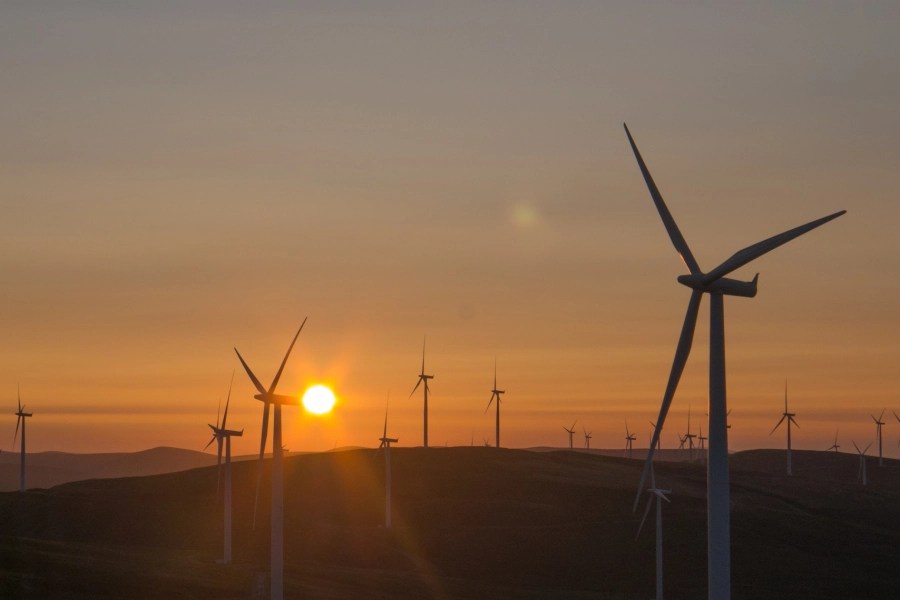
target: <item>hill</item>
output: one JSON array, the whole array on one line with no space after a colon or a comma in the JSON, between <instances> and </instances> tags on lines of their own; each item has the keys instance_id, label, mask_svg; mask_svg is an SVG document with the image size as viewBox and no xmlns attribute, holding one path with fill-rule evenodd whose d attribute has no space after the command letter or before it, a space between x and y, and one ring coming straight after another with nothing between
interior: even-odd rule
<instances>
[{"instance_id":1,"label":"hill","mask_svg":"<svg viewBox=\"0 0 900 600\"><path fill-rule=\"evenodd\" d=\"M287 597L336 598L546 598L647 599L653 595L654 565L652 527L635 541L638 516L631 509L642 462L572 451L544 452L468 447L393 449L395 528L383 529L383 457L371 449L292 456L285 461L285 552ZM216 502L216 468L204 468L163 475L70 483L47 490L0 494L0 598L250 598L263 587L268 563L268 473L264 473L258 529L251 528L256 472L253 462L235 463L235 565L214 564L221 553L221 502ZM895 598L900 585L897 563L900 544L900 461L887 461L881 469L870 459L871 484L865 489L855 482L857 457L845 454L794 452L795 477L784 476L784 451L741 452L732 456L733 598L797 599ZM673 490L672 503L664 508L667 594L670 598L705 597L705 471L701 464L669 462L657 466L657 482Z\"/></svg>"},{"instance_id":2,"label":"hill","mask_svg":"<svg viewBox=\"0 0 900 600\"><path fill-rule=\"evenodd\" d=\"M26 484L28 488L48 488L68 482L90 479L152 475L186 470L215 464L216 456L207 453L170 447L158 447L149 450L127 453L111 453L79 454L49 451L31 454L26 456L27 474ZM13 491L19 489L19 453L5 452L0 455L0 491Z\"/></svg>"}]
</instances>

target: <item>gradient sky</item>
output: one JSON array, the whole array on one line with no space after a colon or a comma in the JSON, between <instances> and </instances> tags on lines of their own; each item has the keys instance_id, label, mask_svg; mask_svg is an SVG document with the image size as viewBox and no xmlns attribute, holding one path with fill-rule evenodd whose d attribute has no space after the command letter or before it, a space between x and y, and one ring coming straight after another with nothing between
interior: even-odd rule
<instances>
[{"instance_id":1,"label":"gradient sky","mask_svg":"<svg viewBox=\"0 0 900 600\"><path fill-rule=\"evenodd\" d=\"M843 208L849 214L737 271L746 280L761 272L758 298L726 301L727 373L733 449L782 446L784 436L767 434L780 416L785 378L798 422L796 448L825 449L839 426L842 449L875 439L870 414L888 408L885 454L898 457L900 390L900 201L900 8L893 2L746 3L729 7L707 3L421 3L216 3L6 2L0 9L0 57L4 109L0 114L0 245L0 392L4 451L12 448L17 383L30 410L29 449L86 452L141 449L161 445L202 448L240 351L267 383L302 318L310 317L278 390L297 394L314 381L333 384L341 403L324 420L286 409L285 444L294 450L377 444L386 397L391 394L391 431L403 445L421 445L421 397L407 398L415 382L425 333L432 384L430 443L456 445L493 439L493 416L485 413L496 356L504 399L504 446L565 445L563 427L576 419L594 433L593 447L622 447L626 417L644 447L661 398L690 292L675 280L684 270L654 209L621 127L627 122L700 265L708 270L749 243ZM665 447L685 428L688 407L702 417L707 399L708 299L704 299L694 349L667 424ZM244 373L237 372L229 424L247 429L234 452L251 454L258 445L261 408Z\"/></svg>"}]
</instances>

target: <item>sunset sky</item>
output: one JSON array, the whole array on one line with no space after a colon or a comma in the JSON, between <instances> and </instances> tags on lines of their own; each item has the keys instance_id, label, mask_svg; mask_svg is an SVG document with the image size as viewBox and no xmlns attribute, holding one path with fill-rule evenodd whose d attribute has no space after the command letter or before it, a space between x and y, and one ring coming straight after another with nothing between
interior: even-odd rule
<instances>
[{"instance_id":1,"label":"sunset sky","mask_svg":"<svg viewBox=\"0 0 900 600\"><path fill-rule=\"evenodd\" d=\"M894 2L749 3L728 7L708 3L480 2L281 3L15 2L0 6L0 71L3 75L0 158L0 333L0 449L12 451L17 385L29 410L28 451L106 452L166 445L201 449L237 363L235 345L267 385L300 321L309 317L278 391L299 394L311 383L329 383L340 398L336 410L324 419L286 408L285 445L293 451L378 444L387 395L391 400L390 432L405 446L421 444L421 395L411 398L427 334L432 445L493 441L493 414L485 413L497 359L505 447L563 446L573 419L593 433L592 447L622 447L626 417L643 448L657 413L690 293L675 280L685 271L655 211L621 127L626 121L701 267L710 269L745 245L843 208L849 213L734 273L741 280L760 272L759 296L726 300L726 349L732 449L783 446L783 434L768 435L782 411L784 379L799 423L794 447L825 450L839 428L842 451L875 439L871 417L886 407L885 454L900 457L900 346L900 7ZM664 433L664 448L685 430L689 405L698 423L707 407L709 301L705 297L692 353ZM246 376L236 372L229 425L246 431L233 445L237 455L258 449L261 407Z\"/></svg>"}]
</instances>

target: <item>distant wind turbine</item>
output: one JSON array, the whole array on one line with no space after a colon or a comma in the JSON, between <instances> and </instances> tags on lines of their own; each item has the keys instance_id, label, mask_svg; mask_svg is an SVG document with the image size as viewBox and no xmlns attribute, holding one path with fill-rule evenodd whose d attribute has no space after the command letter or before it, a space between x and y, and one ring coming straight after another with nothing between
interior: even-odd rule
<instances>
[{"instance_id":1,"label":"distant wind turbine","mask_svg":"<svg viewBox=\"0 0 900 600\"><path fill-rule=\"evenodd\" d=\"M574 431L575 433L574 427L577 422L577 418L573 423L571 427L572 428L565 428L563 425L563 429L568 432L569 438L569 449L573 449L573 439Z\"/></svg>"},{"instance_id":2,"label":"distant wind turbine","mask_svg":"<svg viewBox=\"0 0 900 600\"><path fill-rule=\"evenodd\" d=\"M834 450L837 454L840 447L838 443L838 429L836 429L834 441L833 444L826 450Z\"/></svg>"},{"instance_id":3,"label":"distant wind turbine","mask_svg":"<svg viewBox=\"0 0 900 600\"><path fill-rule=\"evenodd\" d=\"M398 438L388 438L387 433L388 406L386 406L383 434L380 440L380 444L379 449L383 448L385 453L385 528L390 529L392 525L392 519L391 496L392 488L391 465L390 454L391 444L399 441Z\"/></svg>"},{"instance_id":4,"label":"distant wind turbine","mask_svg":"<svg viewBox=\"0 0 900 600\"><path fill-rule=\"evenodd\" d=\"M586 450L590 451L590 442L592 438L592 432L587 432L583 425L583 432L585 440L585 446Z\"/></svg>"},{"instance_id":5,"label":"distant wind turbine","mask_svg":"<svg viewBox=\"0 0 900 600\"><path fill-rule=\"evenodd\" d=\"M684 438L688 445L689 457L689 461L692 462L693 461L694 439L696 438L696 434L691 434L691 411L689 405L688 417L687 432L684 437Z\"/></svg>"},{"instance_id":6,"label":"distant wind turbine","mask_svg":"<svg viewBox=\"0 0 900 600\"><path fill-rule=\"evenodd\" d=\"M485 414L496 398L496 447L500 448L500 412L501 396L506 391L497 389L497 367L495 359L494 380L493 388L490 399L485 411ZM426 390L427 388L427 381L426 383Z\"/></svg>"},{"instance_id":7,"label":"distant wind turbine","mask_svg":"<svg viewBox=\"0 0 900 600\"><path fill-rule=\"evenodd\" d=\"M708 438L703 435L703 431L702 426L700 426L698 440L699 444L699 448L701 455L701 461L705 461L705 442Z\"/></svg>"},{"instance_id":8,"label":"distant wind turbine","mask_svg":"<svg viewBox=\"0 0 900 600\"><path fill-rule=\"evenodd\" d=\"M298 405L299 399L295 396L275 394L275 391L289 356L307 320L304 318L287 351L281 364L268 389L264 388L235 347L235 352L258 393L253 397L263 403L263 416L260 446L259 469L256 494L256 502L254 506L254 526L256 515L256 504L258 500L268 428L269 405L274 403L272 485L271 544L271 578L270 587L272 600L283 600L283 551L284 535L283 458L281 405Z\"/></svg>"},{"instance_id":9,"label":"distant wind turbine","mask_svg":"<svg viewBox=\"0 0 900 600\"><path fill-rule=\"evenodd\" d=\"M852 442L859 455L860 461L858 471L858 481L862 482L863 487L867 485L867 476L865 456L867 451L871 447L871 443L864 448L866 449L860 450L859 448L853 440Z\"/></svg>"},{"instance_id":10,"label":"distant wind turbine","mask_svg":"<svg viewBox=\"0 0 900 600\"><path fill-rule=\"evenodd\" d=\"M15 443L21 423L21 443L20 466L20 493L24 493L26 488L26 418L34 416L32 412L24 413L24 406L21 402L20 390L17 386L18 411L14 414L17 416L16 430L14 435L13 444Z\"/></svg>"},{"instance_id":11,"label":"distant wind turbine","mask_svg":"<svg viewBox=\"0 0 900 600\"><path fill-rule=\"evenodd\" d=\"M626 134L652 199L673 244L691 273L680 276L677 281L693 290L657 421L657 426L642 474L634 509L636 509L653 456L656 443L690 352L701 301L704 294L709 294L711 303L710 318L709 447L707 465L708 490L707 521L708 594L710 599L729 600L731 591L730 550L730 505L726 405L724 322L724 295L754 297L757 292L758 274L749 282L732 279L725 276L780 246L842 215L844 210L784 232L740 250L711 271L703 272L668 209L626 125Z\"/></svg>"},{"instance_id":12,"label":"distant wind turbine","mask_svg":"<svg viewBox=\"0 0 900 600\"><path fill-rule=\"evenodd\" d=\"M433 379L435 376L425 374L425 340L423 337L422 365L420 374L417 382L410 395L410 398L424 381L423 392L423 404L424 408L423 427L423 447L428 448L428 401L429 387L428 380Z\"/></svg>"},{"instance_id":13,"label":"distant wind turbine","mask_svg":"<svg viewBox=\"0 0 900 600\"><path fill-rule=\"evenodd\" d=\"M882 420L885 410L883 410L881 414L877 420L872 414L871 416L876 425L877 431L876 430L878 448L879 454L879 467L883 467L882 442L882 426L885 424Z\"/></svg>"},{"instance_id":14,"label":"distant wind turbine","mask_svg":"<svg viewBox=\"0 0 900 600\"><path fill-rule=\"evenodd\" d=\"M644 514L638 529L637 536L639 536L654 501L656 506L656 595L655 600L663 600L663 544L662 521L662 501L671 502L667 496L672 491L658 488L656 485L654 471L651 465L650 477L651 479L651 486L646 490L649 497Z\"/></svg>"},{"instance_id":15,"label":"distant wind turbine","mask_svg":"<svg viewBox=\"0 0 900 600\"><path fill-rule=\"evenodd\" d=\"M794 418L797 414L789 412L788 408L787 389L787 381L785 381L784 403L785 407L783 415L776 425L770 433L771 436L782 423L786 421L787 437L787 475L792 477L791 444L792 440L791 433L791 426L792 422L795 426L800 427L799 426Z\"/></svg>"},{"instance_id":16,"label":"distant wind turbine","mask_svg":"<svg viewBox=\"0 0 900 600\"><path fill-rule=\"evenodd\" d=\"M625 435L626 446L625 450L626 454L629 459L633 459L633 443L637 438L629 430L627 422L627 418L625 422L626 428L626 437Z\"/></svg>"},{"instance_id":17,"label":"distant wind turbine","mask_svg":"<svg viewBox=\"0 0 900 600\"><path fill-rule=\"evenodd\" d=\"M220 425L218 412L216 425L208 424L213 433L211 438L205 449L214 442L217 442L217 483L216 490L218 494L219 474L221 470L223 443L225 448L224 507L224 549L223 564L230 564L232 560L232 482L231 459L231 437L236 436L240 437L243 433L243 429L239 431L227 429L226 425L234 374L229 389L224 413Z\"/></svg>"}]
</instances>

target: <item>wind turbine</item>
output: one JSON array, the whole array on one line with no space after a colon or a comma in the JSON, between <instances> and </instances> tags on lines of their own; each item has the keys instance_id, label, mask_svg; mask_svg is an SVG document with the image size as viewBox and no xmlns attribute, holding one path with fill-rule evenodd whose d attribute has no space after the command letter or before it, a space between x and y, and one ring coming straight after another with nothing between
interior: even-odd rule
<instances>
[{"instance_id":1,"label":"wind turbine","mask_svg":"<svg viewBox=\"0 0 900 600\"><path fill-rule=\"evenodd\" d=\"M488 412L487 411L496 397L496 447L500 448L500 412L501 396L506 391L497 389L497 370L496 361L495 359L494 382L491 397L484 413ZM424 354L423 356L423 373L424 371ZM426 394L427 392L427 381L426 383Z\"/></svg>"},{"instance_id":2,"label":"wind turbine","mask_svg":"<svg viewBox=\"0 0 900 600\"><path fill-rule=\"evenodd\" d=\"M774 249L842 215L844 210L774 236L739 251L711 271L703 272L668 209L626 125L626 134L653 201L673 244L691 273L678 277L678 281L692 290L683 326L650 448L641 478L639 490L643 488L652 459L656 439L664 422L690 351L701 300L704 294L710 294L710 350L709 447L707 465L708 489L708 592L710 599L729 600L731 591L730 554L730 501L727 434L724 335L724 295L754 297L757 291L758 273L751 282L734 280L725 276Z\"/></svg>"},{"instance_id":3,"label":"wind turbine","mask_svg":"<svg viewBox=\"0 0 900 600\"><path fill-rule=\"evenodd\" d=\"M240 437L243 433L243 429L239 431L227 429L226 425L232 387L230 383L224 414L220 425L218 412L216 425L208 424L213 433L211 438L205 449L214 442L217 442L217 473L221 473L223 442L225 447L224 521L224 549L223 564L230 564L232 559L232 490L231 467L231 437L236 436ZM216 489L218 494L218 485L219 479L217 474L217 484ZM234 376L232 373L232 385Z\"/></svg>"},{"instance_id":4,"label":"wind turbine","mask_svg":"<svg viewBox=\"0 0 900 600\"><path fill-rule=\"evenodd\" d=\"M855 443L855 441L852 441L853 444L858 453L860 458L860 462L858 470L858 481L861 481L862 485L865 486L867 485L867 477L865 456L867 451L871 447L871 443L864 448L866 449L860 450L859 448Z\"/></svg>"},{"instance_id":5,"label":"wind turbine","mask_svg":"<svg viewBox=\"0 0 900 600\"><path fill-rule=\"evenodd\" d=\"M425 339L423 338L422 366L418 380L410 395L410 398L424 381L423 392L424 396L423 447L428 448L428 399L429 387L428 380L433 379L434 375L425 375Z\"/></svg>"},{"instance_id":6,"label":"wind turbine","mask_svg":"<svg viewBox=\"0 0 900 600\"><path fill-rule=\"evenodd\" d=\"M787 421L787 475L792 477L791 446L791 426L792 422L795 426L800 427L794 418L797 415L794 413L790 413L788 409L787 390L787 381L785 381L785 396L784 394L785 409L781 418L770 433L771 436L783 422Z\"/></svg>"},{"instance_id":7,"label":"wind turbine","mask_svg":"<svg viewBox=\"0 0 900 600\"><path fill-rule=\"evenodd\" d=\"M873 415L870 415L876 424L877 430L877 439L879 455L879 467L883 467L882 444L882 426L885 424L882 420L885 410L883 410L881 414L877 420Z\"/></svg>"},{"instance_id":8,"label":"wind turbine","mask_svg":"<svg viewBox=\"0 0 900 600\"><path fill-rule=\"evenodd\" d=\"M626 418L626 438L625 436L626 444L626 453L628 458L631 459L633 458L633 443L637 438L629 430Z\"/></svg>"},{"instance_id":9,"label":"wind turbine","mask_svg":"<svg viewBox=\"0 0 900 600\"><path fill-rule=\"evenodd\" d=\"M18 411L14 414L17 416L16 430L14 436L13 444L14 444L19 430L20 422L22 435L21 440L20 476L20 492L24 494L26 487L25 480L26 464L26 433L25 429L26 422L26 418L33 416L33 413L28 413L24 412L24 407L21 402L20 390L17 386Z\"/></svg>"},{"instance_id":10,"label":"wind turbine","mask_svg":"<svg viewBox=\"0 0 900 600\"><path fill-rule=\"evenodd\" d=\"M573 449L573 439L574 431L575 433L574 427L577 422L577 418L573 423L571 427L572 428L565 428L563 425L563 429L568 432L569 436L569 449Z\"/></svg>"},{"instance_id":11,"label":"wind turbine","mask_svg":"<svg viewBox=\"0 0 900 600\"><path fill-rule=\"evenodd\" d=\"M398 438L389 438L387 435L387 429L388 407L386 406L383 434L380 441L379 449L383 448L385 452L385 528L390 529L392 525L391 520L392 511L391 506L391 491L392 487L390 454L391 444L399 441Z\"/></svg>"},{"instance_id":12,"label":"wind turbine","mask_svg":"<svg viewBox=\"0 0 900 600\"><path fill-rule=\"evenodd\" d=\"M657 488L653 469L651 465L651 487L646 490L649 497L644 514L638 529L637 536L639 536L644 523L649 513L650 508L655 499L656 509L656 596L655 600L663 600L663 551L662 520L662 501L671 502L667 496L672 491Z\"/></svg>"},{"instance_id":13,"label":"wind turbine","mask_svg":"<svg viewBox=\"0 0 900 600\"><path fill-rule=\"evenodd\" d=\"M701 461L705 460L705 442L708 438L704 436L703 437L702 426L700 426L698 439L699 443L699 448L701 455Z\"/></svg>"},{"instance_id":14,"label":"wind turbine","mask_svg":"<svg viewBox=\"0 0 900 600\"><path fill-rule=\"evenodd\" d=\"M283 455L281 417L282 405L297 405L299 401L298 397L294 396L276 394L275 391L287 361L296 341L306 322L304 318L288 349L280 366L268 389L264 388L235 347L235 352L258 393L253 397L263 403L263 415L260 448L259 469L256 494L256 501L258 501L268 427L269 405L274 403L272 485L271 544L271 600L283 600L283 522L284 518L283 489ZM256 503L254 509L254 524L255 526Z\"/></svg>"},{"instance_id":15,"label":"wind turbine","mask_svg":"<svg viewBox=\"0 0 900 600\"><path fill-rule=\"evenodd\" d=\"M837 454L840 447L838 443L838 429L836 429L835 438L833 444L826 450L834 450Z\"/></svg>"},{"instance_id":16,"label":"wind turbine","mask_svg":"<svg viewBox=\"0 0 900 600\"><path fill-rule=\"evenodd\" d=\"M696 438L696 434L691 434L691 411L689 406L687 432L684 437L684 441L686 441L688 445L689 455L689 462L693 461L694 438Z\"/></svg>"},{"instance_id":17,"label":"wind turbine","mask_svg":"<svg viewBox=\"0 0 900 600\"><path fill-rule=\"evenodd\" d=\"M592 438L592 432L587 432L583 425L583 430L585 441L585 446L586 450L590 451L590 441Z\"/></svg>"}]
</instances>

